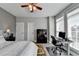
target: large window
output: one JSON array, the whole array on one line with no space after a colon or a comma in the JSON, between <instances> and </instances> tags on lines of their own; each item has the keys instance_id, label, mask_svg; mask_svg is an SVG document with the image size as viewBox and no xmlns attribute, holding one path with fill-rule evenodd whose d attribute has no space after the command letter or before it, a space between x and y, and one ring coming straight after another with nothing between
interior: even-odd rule
<instances>
[{"instance_id":1,"label":"large window","mask_svg":"<svg viewBox=\"0 0 79 59\"><path fill-rule=\"evenodd\" d=\"M57 38L60 31L63 32L64 32L64 18L62 17L56 20L56 36Z\"/></svg>"},{"instance_id":2,"label":"large window","mask_svg":"<svg viewBox=\"0 0 79 59\"><path fill-rule=\"evenodd\" d=\"M73 44L72 42L71 47L75 48L75 49L79 50L79 8L71 12L67 15L68 19L68 35L69 39L73 41Z\"/></svg>"}]
</instances>

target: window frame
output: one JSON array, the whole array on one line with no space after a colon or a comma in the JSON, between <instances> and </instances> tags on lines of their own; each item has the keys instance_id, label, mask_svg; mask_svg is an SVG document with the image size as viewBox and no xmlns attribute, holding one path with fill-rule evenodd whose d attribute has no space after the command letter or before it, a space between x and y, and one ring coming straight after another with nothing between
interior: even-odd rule
<instances>
[{"instance_id":1,"label":"window frame","mask_svg":"<svg viewBox=\"0 0 79 59\"><path fill-rule=\"evenodd\" d=\"M64 16L61 16L60 18L56 19L56 37L58 37L57 32L59 32L59 31L57 31L57 22L59 22L63 20L64 21ZM64 28L63 29L65 29L64 25L65 26L65 24L63 24L63 26ZM64 23L64 22L63 22ZM64 31L64 30L63 31Z\"/></svg>"}]
</instances>

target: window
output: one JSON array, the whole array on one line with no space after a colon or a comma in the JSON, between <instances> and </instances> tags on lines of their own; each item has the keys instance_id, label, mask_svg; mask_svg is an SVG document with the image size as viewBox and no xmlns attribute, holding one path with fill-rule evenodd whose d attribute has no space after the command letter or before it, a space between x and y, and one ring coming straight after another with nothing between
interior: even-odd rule
<instances>
[{"instance_id":1,"label":"window","mask_svg":"<svg viewBox=\"0 0 79 59\"><path fill-rule=\"evenodd\" d=\"M56 20L56 36L57 38L60 31L64 32L64 18L62 17Z\"/></svg>"},{"instance_id":2,"label":"window","mask_svg":"<svg viewBox=\"0 0 79 59\"><path fill-rule=\"evenodd\" d=\"M68 19L68 38L74 42L70 45L70 46L78 50L79 50L79 8L71 12L67 15Z\"/></svg>"}]
</instances>

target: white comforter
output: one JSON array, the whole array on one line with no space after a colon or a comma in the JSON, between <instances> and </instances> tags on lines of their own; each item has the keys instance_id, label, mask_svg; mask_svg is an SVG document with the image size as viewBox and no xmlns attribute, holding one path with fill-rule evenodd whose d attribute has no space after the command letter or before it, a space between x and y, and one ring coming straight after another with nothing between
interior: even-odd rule
<instances>
[{"instance_id":1,"label":"white comforter","mask_svg":"<svg viewBox=\"0 0 79 59\"><path fill-rule=\"evenodd\" d=\"M19 41L15 42L6 42L2 44L0 44L0 56L36 56L37 54L37 47L33 42L25 41Z\"/></svg>"}]
</instances>

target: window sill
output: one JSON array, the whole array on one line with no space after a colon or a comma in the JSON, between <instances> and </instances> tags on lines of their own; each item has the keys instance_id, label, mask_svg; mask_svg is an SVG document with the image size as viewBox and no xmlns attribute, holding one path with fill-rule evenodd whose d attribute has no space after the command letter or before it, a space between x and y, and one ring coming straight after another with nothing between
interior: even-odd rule
<instances>
[{"instance_id":1,"label":"window sill","mask_svg":"<svg viewBox=\"0 0 79 59\"><path fill-rule=\"evenodd\" d=\"M76 49L72 47L70 47L70 54L74 56L79 56L79 50Z\"/></svg>"}]
</instances>

